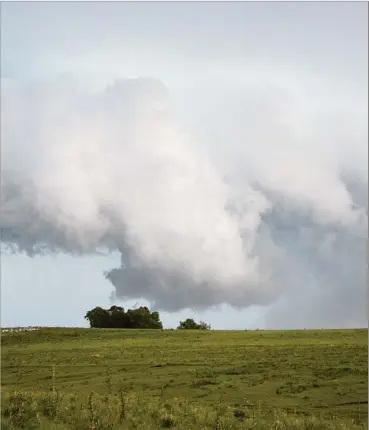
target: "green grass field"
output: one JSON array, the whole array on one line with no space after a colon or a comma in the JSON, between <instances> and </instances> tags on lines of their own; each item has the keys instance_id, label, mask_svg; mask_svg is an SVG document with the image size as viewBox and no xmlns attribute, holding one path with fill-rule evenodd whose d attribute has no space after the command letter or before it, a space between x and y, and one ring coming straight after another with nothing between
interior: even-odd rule
<instances>
[{"instance_id":1,"label":"green grass field","mask_svg":"<svg viewBox=\"0 0 369 430\"><path fill-rule=\"evenodd\" d=\"M32 332L9 333L2 335L2 410L8 418L3 420L10 429L23 424L11 420L11 409L14 417L21 408L33 410L29 423L44 428L90 428L86 423L93 420L96 428L157 428L168 427L185 429L256 428L316 429L331 428L354 429L367 427L368 373L368 330L238 331L111 330L95 329L45 329ZM59 410L51 415L44 411L47 401ZM75 416L75 421L69 423L67 414Z\"/></svg>"}]
</instances>

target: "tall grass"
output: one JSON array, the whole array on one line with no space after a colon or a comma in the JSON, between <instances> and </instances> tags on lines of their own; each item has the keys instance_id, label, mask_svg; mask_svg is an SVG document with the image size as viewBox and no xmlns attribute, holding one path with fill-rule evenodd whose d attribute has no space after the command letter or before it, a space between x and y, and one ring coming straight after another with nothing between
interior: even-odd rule
<instances>
[{"instance_id":1,"label":"tall grass","mask_svg":"<svg viewBox=\"0 0 369 430\"><path fill-rule=\"evenodd\" d=\"M121 388L118 393L103 395L94 393L86 394L80 394L61 393L57 391L43 392L24 392L18 391L6 394L2 400L2 430L19 429L62 429L81 430L156 429L170 428L188 430L255 429L275 430L280 429L312 430L316 429L343 430L367 429L366 425L347 419L335 417L309 416L277 410L264 409L261 404L251 405L235 408L219 404L217 408L192 402L179 398L164 401L161 396L153 397L131 393L127 393Z\"/></svg>"}]
</instances>

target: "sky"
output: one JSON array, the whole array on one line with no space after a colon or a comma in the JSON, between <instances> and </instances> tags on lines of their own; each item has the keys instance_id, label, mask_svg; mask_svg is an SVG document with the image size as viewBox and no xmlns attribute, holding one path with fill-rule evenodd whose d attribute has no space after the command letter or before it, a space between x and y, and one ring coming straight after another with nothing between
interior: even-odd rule
<instances>
[{"instance_id":1,"label":"sky","mask_svg":"<svg viewBox=\"0 0 369 430\"><path fill-rule=\"evenodd\" d=\"M366 238L367 232L368 5L364 2L161 2L92 2L2 3L1 8L1 214L2 244L1 269L1 326L37 325L58 326L87 326L83 317L89 308L117 303L126 307L145 305L160 311L164 327L175 327L186 317L204 320L217 329L355 327L367 326Z\"/></svg>"}]
</instances>

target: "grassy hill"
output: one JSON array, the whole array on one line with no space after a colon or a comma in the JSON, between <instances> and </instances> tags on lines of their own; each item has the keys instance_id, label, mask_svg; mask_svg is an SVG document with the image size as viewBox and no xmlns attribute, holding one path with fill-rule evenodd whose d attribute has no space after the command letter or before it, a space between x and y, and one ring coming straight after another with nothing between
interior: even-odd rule
<instances>
[{"instance_id":1,"label":"grassy hill","mask_svg":"<svg viewBox=\"0 0 369 430\"><path fill-rule=\"evenodd\" d=\"M2 335L2 395L3 411L8 417L7 425L11 425L10 412L12 405L21 403L38 410L30 420L43 428L87 428L85 423L94 420L96 428L159 428L166 427L191 429L230 428L313 428L367 428L368 372L368 330L238 331L210 331L67 329L44 328L36 331L6 333ZM61 409L70 408L73 403L79 411L75 419L85 418L84 424L71 423L61 415ZM57 410L53 415L44 410L48 401ZM109 419L105 416L108 410L111 415ZM280 422L281 427L271 427Z\"/></svg>"}]
</instances>

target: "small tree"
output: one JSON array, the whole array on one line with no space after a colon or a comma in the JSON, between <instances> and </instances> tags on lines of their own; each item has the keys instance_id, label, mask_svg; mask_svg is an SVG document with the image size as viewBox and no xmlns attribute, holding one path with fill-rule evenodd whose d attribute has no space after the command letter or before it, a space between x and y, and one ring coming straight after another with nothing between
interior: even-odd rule
<instances>
[{"instance_id":1,"label":"small tree","mask_svg":"<svg viewBox=\"0 0 369 430\"><path fill-rule=\"evenodd\" d=\"M206 323L202 321L200 321L199 325L199 329L202 330L209 330L211 329L211 325Z\"/></svg>"},{"instance_id":2,"label":"small tree","mask_svg":"<svg viewBox=\"0 0 369 430\"><path fill-rule=\"evenodd\" d=\"M177 329L198 330L210 330L211 326L202 321L198 324L193 319L189 318L184 321L180 321L179 326L178 325Z\"/></svg>"}]
</instances>

